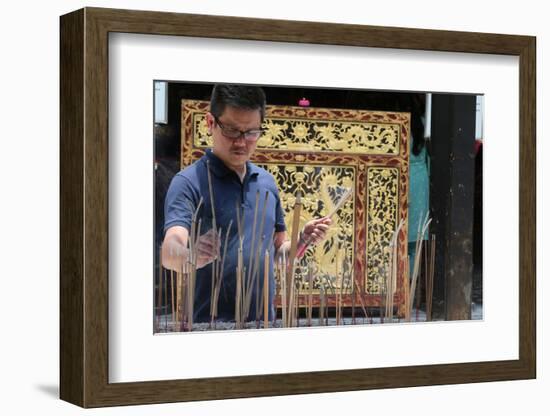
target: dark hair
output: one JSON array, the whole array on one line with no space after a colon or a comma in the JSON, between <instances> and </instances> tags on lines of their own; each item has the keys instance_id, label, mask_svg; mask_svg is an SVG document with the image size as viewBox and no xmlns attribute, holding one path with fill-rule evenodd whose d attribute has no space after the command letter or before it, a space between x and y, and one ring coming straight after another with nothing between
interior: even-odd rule
<instances>
[{"instance_id":1,"label":"dark hair","mask_svg":"<svg viewBox=\"0 0 550 416\"><path fill-rule=\"evenodd\" d=\"M264 120L266 100L264 91L259 87L246 85L216 84L213 88L211 96L210 107L210 111L215 117L220 117L225 110L226 106L242 109L251 110L259 110L262 122Z\"/></svg>"}]
</instances>

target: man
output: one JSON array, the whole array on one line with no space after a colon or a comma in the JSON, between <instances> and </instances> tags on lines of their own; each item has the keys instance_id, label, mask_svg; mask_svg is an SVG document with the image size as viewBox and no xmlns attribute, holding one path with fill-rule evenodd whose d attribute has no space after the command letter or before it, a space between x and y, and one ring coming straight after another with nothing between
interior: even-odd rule
<instances>
[{"instance_id":1,"label":"man","mask_svg":"<svg viewBox=\"0 0 550 416\"><path fill-rule=\"evenodd\" d=\"M162 247L162 263L165 268L181 271L189 257L188 242L190 235L192 215L196 209L202 226L197 244L197 272L195 292L194 322L209 322L212 282L212 263L215 258L219 258L222 251L226 251L221 292L219 296L217 318L232 321L235 317L236 272L238 253L240 246L239 223L242 230L243 267L264 272L264 252L268 250L270 259L289 251L290 243L287 238L284 216L276 184L271 174L249 161L255 150L265 113L265 96L262 88L242 85L216 85L212 90L210 110L206 115L206 123L213 142L212 148L199 160L181 171L174 177L168 190L165 202L165 236ZM331 222L328 217L309 221L302 231L300 241L315 244L323 239ZM269 319L273 318L273 297L275 292L273 266L273 261L269 263ZM256 316L256 296L253 292L248 320L261 319L262 315ZM213 199L210 194L208 173L210 172ZM226 232L228 236L227 249L225 245ZM214 203L214 216L212 212L212 198ZM222 238L216 238L220 229ZM257 267L249 267L257 261ZM264 219L259 218L265 210Z\"/></svg>"}]
</instances>

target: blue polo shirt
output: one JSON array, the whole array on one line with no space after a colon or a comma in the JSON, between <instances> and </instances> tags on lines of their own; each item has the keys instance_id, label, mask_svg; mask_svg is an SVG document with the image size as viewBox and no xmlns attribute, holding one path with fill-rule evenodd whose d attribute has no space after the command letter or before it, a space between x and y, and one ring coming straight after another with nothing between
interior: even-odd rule
<instances>
[{"instance_id":1,"label":"blue polo shirt","mask_svg":"<svg viewBox=\"0 0 550 416\"><path fill-rule=\"evenodd\" d=\"M212 213L207 174L207 160L210 166L217 228L221 230L221 255L223 253L228 226L231 222L224 266L222 284L218 301L218 319L229 321L234 320L235 314L236 273L239 242L237 215L237 202L244 217L242 224L244 233L243 248L243 264L247 269L246 276L248 275L249 263L253 266L257 256L258 260L256 268L259 278L260 300L263 294L264 254L267 249L270 255L269 274L269 283L270 319L274 317L273 300L275 289L273 265L274 246L272 237L274 232L285 231L284 216L276 183L271 174L250 162L246 162L246 174L242 182L236 173L225 166L209 149L201 159L177 173L172 180L165 199L165 218L164 231L177 224L191 230L192 216L202 196L203 201L196 220L201 219L201 235L212 229ZM194 310L194 322L210 322L210 299L212 280L212 263L197 270ZM256 292L257 288L254 284L248 320L263 319L263 309L256 317ZM254 217L257 194L259 195L255 232L253 237ZM260 230L262 212L267 192L264 225ZM255 255L259 248L259 256Z\"/></svg>"}]
</instances>

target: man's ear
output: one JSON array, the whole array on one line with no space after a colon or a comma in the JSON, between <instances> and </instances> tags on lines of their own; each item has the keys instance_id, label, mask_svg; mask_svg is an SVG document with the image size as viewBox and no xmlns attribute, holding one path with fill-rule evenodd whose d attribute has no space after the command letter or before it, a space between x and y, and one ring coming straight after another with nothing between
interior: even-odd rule
<instances>
[{"instance_id":1,"label":"man's ear","mask_svg":"<svg viewBox=\"0 0 550 416\"><path fill-rule=\"evenodd\" d=\"M212 129L215 122L214 117L210 112L207 112L206 115L206 121L209 134L212 134Z\"/></svg>"}]
</instances>

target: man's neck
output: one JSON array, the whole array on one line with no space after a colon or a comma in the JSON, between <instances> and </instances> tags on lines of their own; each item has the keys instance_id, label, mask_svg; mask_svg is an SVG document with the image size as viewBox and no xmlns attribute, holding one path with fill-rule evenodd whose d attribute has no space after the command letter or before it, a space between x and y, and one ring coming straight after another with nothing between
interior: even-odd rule
<instances>
[{"instance_id":1,"label":"man's neck","mask_svg":"<svg viewBox=\"0 0 550 416\"><path fill-rule=\"evenodd\" d=\"M246 165L246 164L242 166L242 169L238 169L230 167L226 165L227 168L234 171L240 179L241 182L244 182L244 179L246 175L247 170ZM214 154L215 156L214 149L211 149L212 154Z\"/></svg>"},{"instance_id":2,"label":"man's neck","mask_svg":"<svg viewBox=\"0 0 550 416\"><path fill-rule=\"evenodd\" d=\"M246 166L245 164L241 172L235 170L235 171L239 177L242 183L243 181L244 183L244 178L246 174Z\"/></svg>"}]
</instances>

